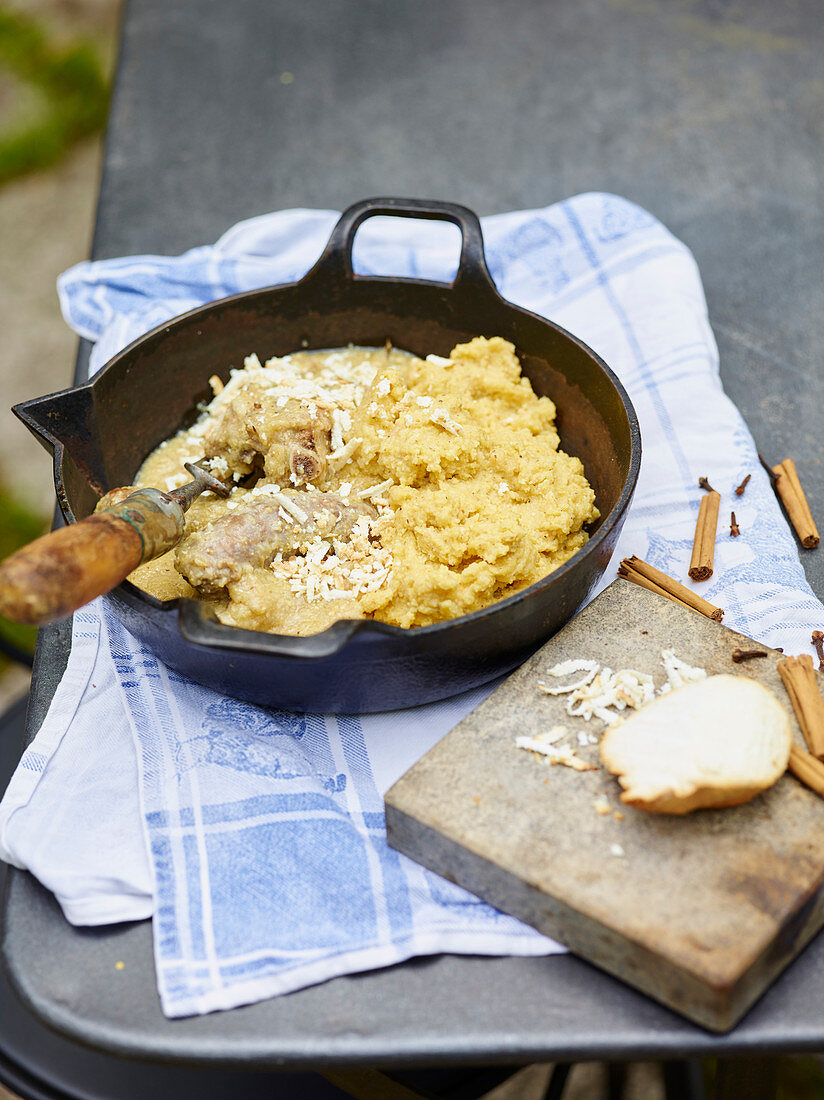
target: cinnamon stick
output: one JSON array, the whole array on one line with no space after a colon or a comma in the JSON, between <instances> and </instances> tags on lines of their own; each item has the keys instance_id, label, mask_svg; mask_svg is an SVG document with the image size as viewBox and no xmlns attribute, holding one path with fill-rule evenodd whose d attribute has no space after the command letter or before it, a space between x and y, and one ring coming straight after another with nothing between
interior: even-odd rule
<instances>
[{"instance_id":1,"label":"cinnamon stick","mask_svg":"<svg viewBox=\"0 0 824 1100\"><path fill-rule=\"evenodd\" d=\"M811 753L819 759L824 758L824 700L821 695L812 659L808 654L795 657L789 657L778 662L777 668L791 701L805 740Z\"/></svg>"},{"instance_id":2,"label":"cinnamon stick","mask_svg":"<svg viewBox=\"0 0 824 1100\"><path fill-rule=\"evenodd\" d=\"M712 489L702 498L697 521L689 570L689 577L695 581L703 581L709 579L713 572L714 551L720 500L720 494Z\"/></svg>"},{"instance_id":3,"label":"cinnamon stick","mask_svg":"<svg viewBox=\"0 0 824 1100\"><path fill-rule=\"evenodd\" d=\"M788 766L789 770L803 783L820 796L824 798L824 764L815 757L792 744Z\"/></svg>"},{"instance_id":4,"label":"cinnamon stick","mask_svg":"<svg viewBox=\"0 0 824 1100\"><path fill-rule=\"evenodd\" d=\"M777 478L775 489L803 546L808 549L818 547L820 540L819 535L799 479L794 461L789 458L771 469Z\"/></svg>"},{"instance_id":5,"label":"cinnamon stick","mask_svg":"<svg viewBox=\"0 0 824 1100\"><path fill-rule=\"evenodd\" d=\"M619 575L648 590L663 596L681 605L696 611L715 621L720 622L724 614L723 610L713 605L676 580L634 555L621 561L618 571Z\"/></svg>"}]
</instances>

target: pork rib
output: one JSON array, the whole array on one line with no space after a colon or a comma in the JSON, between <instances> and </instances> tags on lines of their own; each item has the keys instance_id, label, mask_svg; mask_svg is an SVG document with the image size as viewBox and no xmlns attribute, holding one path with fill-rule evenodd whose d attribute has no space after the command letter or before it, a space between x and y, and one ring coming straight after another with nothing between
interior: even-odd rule
<instances>
[{"instance_id":1,"label":"pork rib","mask_svg":"<svg viewBox=\"0 0 824 1100\"><path fill-rule=\"evenodd\" d=\"M217 594L230 583L239 579L249 567L267 567L279 552L285 556L305 549L316 536L345 540L349 538L358 519L363 516L374 518L377 513L373 506L364 501L347 502L336 493L285 491L273 496L262 496L227 513L184 538L176 550L176 568L193 586L208 595Z\"/></svg>"}]
</instances>

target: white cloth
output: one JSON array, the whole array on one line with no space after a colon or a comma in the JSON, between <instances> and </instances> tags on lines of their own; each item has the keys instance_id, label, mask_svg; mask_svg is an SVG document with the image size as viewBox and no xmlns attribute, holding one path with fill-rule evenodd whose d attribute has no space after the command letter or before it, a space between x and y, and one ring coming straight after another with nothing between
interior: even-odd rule
<instances>
[{"instance_id":1,"label":"white cloth","mask_svg":"<svg viewBox=\"0 0 824 1100\"><path fill-rule=\"evenodd\" d=\"M252 1002L342 974L386 965L423 953L544 954L559 948L551 941L390 850L384 841L382 795L388 786L488 693L489 688L415 710L359 717L285 714L229 700L171 673L125 631L100 599L75 615L71 660L42 728L25 754L0 806L0 857L32 871L56 896L70 922L90 925L154 916L155 957L163 1011L174 1017ZM621 377L633 400L642 426L644 456L636 496L605 585L614 577L617 559L634 553L684 580L701 492L697 477L705 474L722 493L722 522L735 507L742 535L733 540L719 524L714 577L696 589L726 610L725 624L789 652L808 652L811 629L822 623L822 608L806 584L794 541L757 460L748 429L722 390L700 279L690 252L648 213L615 196L591 193L545 209L485 218L484 231L490 269L504 297L560 322L595 348ZM213 245L174 258L142 257L82 264L60 277L61 300L69 324L95 343L93 370L140 333L195 305L232 292L299 278L319 255L336 217L332 211L287 211L242 222ZM454 227L374 218L359 231L355 254L357 271L444 279L454 272L457 255ZM754 475L743 498L731 494L746 472Z\"/></svg>"}]
</instances>

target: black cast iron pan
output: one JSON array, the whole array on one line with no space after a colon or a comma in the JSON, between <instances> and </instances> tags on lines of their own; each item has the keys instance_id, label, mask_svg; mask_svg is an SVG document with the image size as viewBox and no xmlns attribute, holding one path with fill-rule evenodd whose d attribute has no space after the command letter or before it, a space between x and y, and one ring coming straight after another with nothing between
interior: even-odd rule
<instances>
[{"instance_id":1,"label":"black cast iron pan","mask_svg":"<svg viewBox=\"0 0 824 1100\"><path fill-rule=\"evenodd\" d=\"M602 514L587 545L563 566L535 585L482 611L436 625L408 630L372 621L340 621L318 635L300 638L247 631L219 624L208 604L188 599L160 602L125 581L109 594L110 607L125 626L172 668L218 691L260 704L298 711L365 712L407 707L457 694L512 669L579 609L610 560L637 480L641 447L637 418L621 383L595 353L559 326L506 302L498 293L486 267L480 223L471 210L452 204L416 200L374 199L355 204L342 214L318 263L298 283L239 294L193 310L143 336L112 359L88 384L18 405L14 411L54 454L55 490L68 523L90 515L98 498L110 488L129 483L148 452L194 418L196 402L211 396L207 380L214 373L224 375L254 350L262 360L303 348L391 344L414 353L447 355L453 346L477 335L502 336L513 342L535 390L556 402L562 448L581 458ZM458 272L452 284L397 278L356 276L352 268L352 243L360 223L376 214L449 221L461 228L462 244Z\"/></svg>"}]
</instances>

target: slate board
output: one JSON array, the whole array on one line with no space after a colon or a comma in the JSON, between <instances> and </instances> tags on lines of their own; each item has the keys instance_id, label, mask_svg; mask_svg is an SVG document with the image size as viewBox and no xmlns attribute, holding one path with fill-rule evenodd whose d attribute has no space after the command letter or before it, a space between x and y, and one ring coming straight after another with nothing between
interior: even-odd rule
<instances>
[{"instance_id":1,"label":"slate board","mask_svg":"<svg viewBox=\"0 0 824 1100\"><path fill-rule=\"evenodd\" d=\"M515 735L533 736L556 724L600 734L603 724L567 716L564 698L541 695L535 683L557 662L572 658L592 658L614 669L629 667L655 675L656 685L665 681L660 655L663 647L712 674L730 671L762 682L786 706L798 745L804 744L776 666L781 653L737 665L730 658L735 647L753 648L750 639L619 578L407 772L385 795L389 843L419 862L556 939L577 954L713 1031L728 1031L824 924L824 801L786 774L774 787L744 806L677 817L649 814L622 805L618 781L604 770L580 772L549 765L515 746ZM576 750L582 758L598 763L598 745ZM600 816L594 802L605 792L612 812Z\"/></svg>"}]
</instances>

